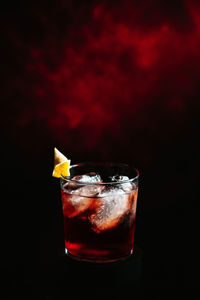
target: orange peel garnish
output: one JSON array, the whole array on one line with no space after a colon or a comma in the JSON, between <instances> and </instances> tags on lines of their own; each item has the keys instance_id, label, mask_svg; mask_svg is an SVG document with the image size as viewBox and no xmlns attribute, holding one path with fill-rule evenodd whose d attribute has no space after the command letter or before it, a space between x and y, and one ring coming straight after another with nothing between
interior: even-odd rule
<instances>
[{"instance_id":1,"label":"orange peel garnish","mask_svg":"<svg viewBox=\"0 0 200 300\"><path fill-rule=\"evenodd\" d=\"M57 148L54 148L54 167L52 175L54 177L60 178L62 174L63 177L71 175L70 174L69 170L70 164L70 160L65 157Z\"/></svg>"}]
</instances>

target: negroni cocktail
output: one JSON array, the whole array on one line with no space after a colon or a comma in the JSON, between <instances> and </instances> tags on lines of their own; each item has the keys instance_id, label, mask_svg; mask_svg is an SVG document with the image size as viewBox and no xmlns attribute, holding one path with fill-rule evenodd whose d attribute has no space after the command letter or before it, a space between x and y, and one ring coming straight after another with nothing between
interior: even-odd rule
<instances>
[{"instance_id":1,"label":"negroni cocktail","mask_svg":"<svg viewBox=\"0 0 200 300\"><path fill-rule=\"evenodd\" d=\"M124 164L104 163L106 164L86 163L69 166L70 176L61 176L60 180L61 184L61 195L63 211L64 225L65 250L67 254L75 258L82 260L98 262L109 262L119 260L131 255L134 247L134 237L138 188L138 180L139 174L137 170Z\"/></svg>"}]
</instances>

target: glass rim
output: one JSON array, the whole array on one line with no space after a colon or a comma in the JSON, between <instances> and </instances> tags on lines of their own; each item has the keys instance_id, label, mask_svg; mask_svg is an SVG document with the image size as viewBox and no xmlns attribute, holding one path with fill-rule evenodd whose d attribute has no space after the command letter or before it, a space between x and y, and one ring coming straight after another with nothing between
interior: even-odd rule
<instances>
[{"instance_id":1,"label":"glass rim","mask_svg":"<svg viewBox=\"0 0 200 300\"><path fill-rule=\"evenodd\" d=\"M76 180L70 179L69 177L71 176L63 176L62 173L60 179L62 179L66 181L66 182L70 182L78 184L83 186L84 185L114 185L128 183L133 182L138 179L140 174L137 168L133 167L133 165L129 165L125 163L109 163L105 162L101 163L91 162L82 162L84 163L79 163L71 165L69 168L69 171L71 168L88 165L106 166L120 166L129 168L131 170L135 171L136 174L137 175L132 178L130 178L127 180L118 181L104 182L83 182Z\"/></svg>"}]
</instances>

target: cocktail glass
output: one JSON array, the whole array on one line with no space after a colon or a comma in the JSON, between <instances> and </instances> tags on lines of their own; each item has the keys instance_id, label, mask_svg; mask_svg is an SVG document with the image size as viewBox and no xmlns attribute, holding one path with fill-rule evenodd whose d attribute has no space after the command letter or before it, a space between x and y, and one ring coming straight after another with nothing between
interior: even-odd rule
<instances>
[{"instance_id":1,"label":"cocktail glass","mask_svg":"<svg viewBox=\"0 0 200 300\"><path fill-rule=\"evenodd\" d=\"M65 253L76 259L93 262L109 262L121 260L127 258L133 253L134 245L134 238L139 174L138 170L125 164L107 163L82 163L70 166L70 176L67 177L61 176L60 182L61 186L61 194L64 224Z\"/></svg>"}]
</instances>

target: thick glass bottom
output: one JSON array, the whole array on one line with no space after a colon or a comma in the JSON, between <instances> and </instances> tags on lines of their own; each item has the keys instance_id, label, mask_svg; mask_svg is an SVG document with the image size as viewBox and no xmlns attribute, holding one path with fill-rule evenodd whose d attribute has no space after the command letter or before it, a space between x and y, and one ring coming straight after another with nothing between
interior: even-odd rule
<instances>
[{"instance_id":1,"label":"thick glass bottom","mask_svg":"<svg viewBox=\"0 0 200 300\"><path fill-rule=\"evenodd\" d=\"M73 254L66 249L68 248L65 248L65 254L69 256L71 258L77 261L81 261L93 263L109 263L114 262L121 261L125 260L129 258L133 255L133 250L131 250L129 254L123 256L111 258L112 257L107 257L83 256L78 256Z\"/></svg>"}]
</instances>

